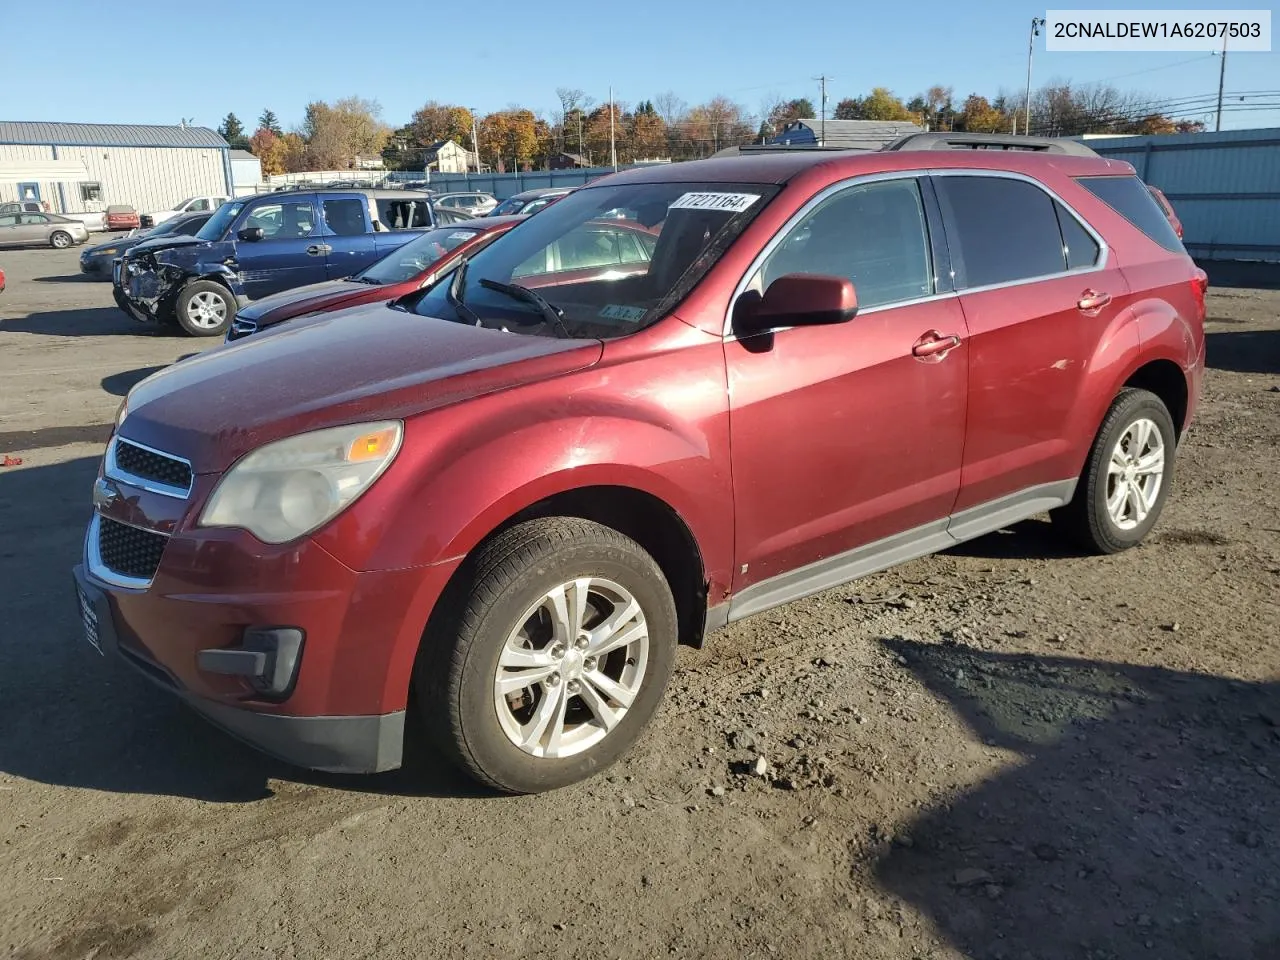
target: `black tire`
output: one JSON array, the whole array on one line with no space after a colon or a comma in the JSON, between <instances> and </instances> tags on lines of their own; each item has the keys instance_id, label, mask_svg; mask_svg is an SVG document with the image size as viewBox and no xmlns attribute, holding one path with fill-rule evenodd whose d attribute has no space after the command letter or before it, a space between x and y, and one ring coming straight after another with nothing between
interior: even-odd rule
<instances>
[{"instance_id":1,"label":"black tire","mask_svg":"<svg viewBox=\"0 0 1280 960\"><path fill-rule=\"evenodd\" d=\"M189 283L179 292L174 302L174 319L181 330L187 335L197 337L223 336L234 318L237 306L236 299L227 288L216 282L205 280L198 280ZM200 324L188 313L192 308L192 302L201 297L215 297L221 301L223 310L221 322L214 324Z\"/></svg>"},{"instance_id":2,"label":"black tire","mask_svg":"<svg viewBox=\"0 0 1280 960\"><path fill-rule=\"evenodd\" d=\"M416 705L430 735L445 756L478 782L505 793L535 793L557 788L588 778L609 766L635 743L660 704L672 668L677 642L677 617L671 591L658 564L637 543L611 528L576 518L544 518L518 524L491 538L468 562L439 604L441 612L427 628L415 671ZM644 614L649 636L647 662L634 700L619 722L598 743L568 757L536 757L517 746L503 729L493 687L508 634L521 625L521 616L558 585L587 576L608 579L629 592ZM586 700L568 695L570 709L585 710Z\"/></svg>"},{"instance_id":3,"label":"black tire","mask_svg":"<svg viewBox=\"0 0 1280 960\"><path fill-rule=\"evenodd\" d=\"M1050 516L1055 529L1076 545L1091 553L1112 554L1134 547L1144 539L1157 520L1167 499L1173 482L1177 436L1171 415L1160 397L1145 390L1126 388L1116 397L1102 423L1091 449L1072 501L1064 507L1051 511ZM1158 430L1164 453L1163 475L1155 499L1145 517L1130 529L1124 529L1112 518L1107 505L1110 481L1109 467L1112 451L1132 425L1144 419L1152 422Z\"/></svg>"},{"instance_id":4,"label":"black tire","mask_svg":"<svg viewBox=\"0 0 1280 960\"><path fill-rule=\"evenodd\" d=\"M66 249L72 246L74 241L71 235L65 231L58 230L51 233L49 241L51 246L56 249Z\"/></svg>"}]
</instances>

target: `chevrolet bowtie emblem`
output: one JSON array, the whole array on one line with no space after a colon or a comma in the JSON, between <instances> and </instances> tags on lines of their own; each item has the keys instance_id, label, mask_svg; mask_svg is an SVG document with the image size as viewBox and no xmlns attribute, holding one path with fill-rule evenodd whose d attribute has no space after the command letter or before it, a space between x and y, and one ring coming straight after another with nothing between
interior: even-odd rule
<instances>
[{"instance_id":1,"label":"chevrolet bowtie emblem","mask_svg":"<svg viewBox=\"0 0 1280 960\"><path fill-rule=\"evenodd\" d=\"M92 498L95 509L104 510L112 506L121 494L114 484L104 478L98 478L94 485Z\"/></svg>"}]
</instances>

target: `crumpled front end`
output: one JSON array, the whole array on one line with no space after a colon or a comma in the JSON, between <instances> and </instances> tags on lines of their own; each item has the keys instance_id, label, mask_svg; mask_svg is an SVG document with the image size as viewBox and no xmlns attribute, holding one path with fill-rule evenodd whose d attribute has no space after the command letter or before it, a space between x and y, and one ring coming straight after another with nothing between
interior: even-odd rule
<instances>
[{"instance_id":1,"label":"crumpled front end","mask_svg":"<svg viewBox=\"0 0 1280 960\"><path fill-rule=\"evenodd\" d=\"M212 277L227 285L237 297L243 293L237 273L225 262L230 256L219 256L221 244L195 247L185 246L157 250L135 249L126 253L116 265L113 272L113 294L118 306L134 319L143 322L169 322L174 316L176 297L186 284L197 279Z\"/></svg>"}]
</instances>

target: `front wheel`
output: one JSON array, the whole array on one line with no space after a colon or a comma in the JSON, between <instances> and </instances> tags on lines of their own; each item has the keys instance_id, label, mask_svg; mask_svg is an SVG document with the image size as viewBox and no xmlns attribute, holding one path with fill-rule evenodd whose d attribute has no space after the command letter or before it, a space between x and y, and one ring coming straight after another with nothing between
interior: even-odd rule
<instances>
[{"instance_id":1,"label":"front wheel","mask_svg":"<svg viewBox=\"0 0 1280 960\"><path fill-rule=\"evenodd\" d=\"M234 317L237 303L229 290L216 282L202 280L187 284L179 293L175 302L175 313L178 324L185 333L191 336L206 337L223 335Z\"/></svg>"},{"instance_id":2,"label":"front wheel","mask_svg":"<svg viewBox=\"0 0 1280 960\"><path fill-rule=\"evenodd\" d=\"M519 523L495 537L481 548L457 586L460 612L429 626L416 670L417 704L430 733L443 752L472 777L505 793L536 793L588 778L611 764L636 742L661 701L673 663L677 637L677 617L671 591L658 564L635 541L608 527L574 518L548 518Z\"/></svg>"},{"instance_id":3,"label":"front wheel","mask_svg":"<svg viewBox=\"0 0 1280 960\"><path fill-rule=\"evenodd\" d=\"M1051 520L1069 539L1090 552L1112 554L1139 544L1154 525L1168 497L1174 474L1174 458L1177 440L1173 421L1164 403L1154 393L1132 388L1123 390L1113 402L1096 437L1073 499L1067 506L1051 512Z\"/></svg>"},{"instance_id":4,"label":"front wheel","mask_svg":"<svg viewBox=\"0 0 1280 960\"><path fill-rule=\"evenodd\" d=\"M73 243L73 239L70 234L61 230L53 232L50 238L50 245L56 249L65 249L70 247Z\"/></svg>"}]
</instances>

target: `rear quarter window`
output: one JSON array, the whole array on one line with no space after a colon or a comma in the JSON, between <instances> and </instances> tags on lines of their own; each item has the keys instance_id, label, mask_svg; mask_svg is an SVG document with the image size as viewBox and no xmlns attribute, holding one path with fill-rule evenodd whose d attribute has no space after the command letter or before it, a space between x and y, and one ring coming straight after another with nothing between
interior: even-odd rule
<instances>
[{"instance_id":1,"label":"rear quarter window","mask_svg":"<svg viewBox=\"0 0 1280 960\"><path fill-rule=\"evenodd\" d=\"M1117 177L1087 177L1077 178L1078 183L1118 213L1152 240L1170 252L1185 253L1185 249L1165 214L1141 181L1135 176Z\"/></svg>"}]
</instances>

